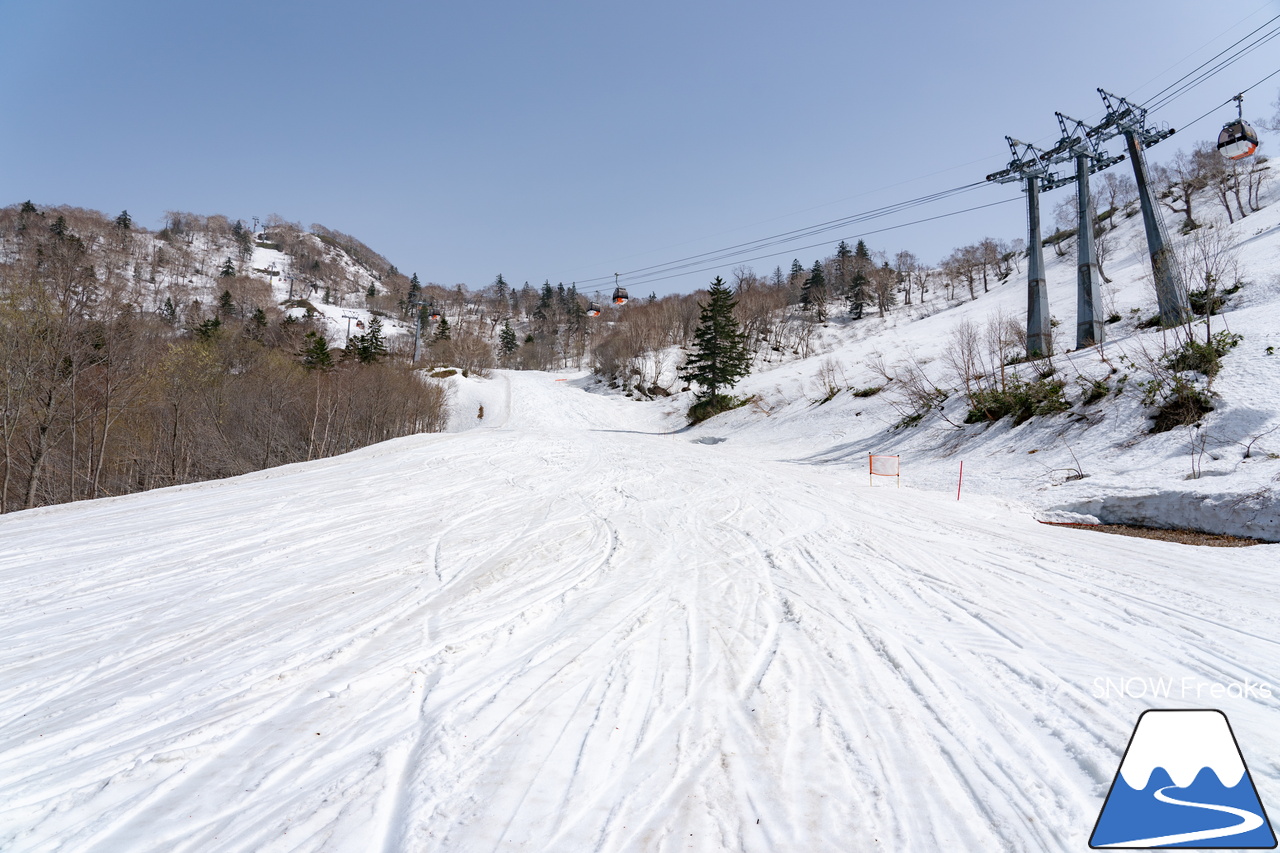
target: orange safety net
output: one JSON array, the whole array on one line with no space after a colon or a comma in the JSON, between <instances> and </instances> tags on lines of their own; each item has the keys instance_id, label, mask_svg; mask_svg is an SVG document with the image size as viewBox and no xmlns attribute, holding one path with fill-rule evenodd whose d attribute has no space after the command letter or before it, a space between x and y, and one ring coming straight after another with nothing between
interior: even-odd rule
<instances>
[{"instance_id":1,"label":"orange safety net","mask_svg":"<svg viewBox=\"0 0 1280 853\"><path fill-rule=\"evenodd\" d=\"M896 455L869 455L869 482L874 482L873 477L878 476L899 478L900 486L900 457Z\"/></svg>"}]
</instances>

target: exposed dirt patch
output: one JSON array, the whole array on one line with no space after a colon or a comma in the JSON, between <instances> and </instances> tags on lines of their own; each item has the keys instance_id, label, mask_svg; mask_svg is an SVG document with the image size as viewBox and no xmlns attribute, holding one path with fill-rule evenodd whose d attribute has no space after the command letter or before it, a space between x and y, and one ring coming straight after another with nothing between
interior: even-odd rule
<instances>
[{"instance_id":1,"label":"exposed dirt patch","mask_svg":"<svg viewBox=\"0 0 1280 853\"><path fill-rule=\"evenodd\" d=\"M1221 534L1214 534L1185 529L1165 529L1116 524L1091 524L1040 522L1046 524L1121 535L1175 542L1182 544L1219 547L1244 547L1267 543L1263 540L1239 537Z\"/></svg>"}]
</instances>

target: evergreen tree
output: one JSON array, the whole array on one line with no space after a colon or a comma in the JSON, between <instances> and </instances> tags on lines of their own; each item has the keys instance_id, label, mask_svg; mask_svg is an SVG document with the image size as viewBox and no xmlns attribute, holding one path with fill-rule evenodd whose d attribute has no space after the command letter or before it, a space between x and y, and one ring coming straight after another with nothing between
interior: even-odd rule
<instances>
[{"instance_id":1,"label":"evergreen tree","mask_svg":"<svg viewBox=\"0 0 1280 853\"><path fill-rule=\"evenodd\" d=\"M516 334L510 324L510 320L506 320L499 334L499 350L501 358L504 362L508 361L519 347Z\"/></svg>"},{"instance_id":2,"label":"evergreen tree","mask_svg":"<svg viewBox=\"0 0 1280 853\"><path fill-rule=\"evenodd\" d=\"M228 289L225 288L219 299L219 312L226 315L233 315L236 311L236 307L232 295Z\"/></svg>"},{"instance_id":3,"label":"evergreen tree","mask_svg":"<svg viewBox=\"0 0 1280 853\"><path fill-rule=\"evenodd\" d=\"M242 222L238 220L232 228L232 234L237 246L237 251L239 256L242 261L248 260L252 254L252 248L253 238L249 230L245 228Z\"/></svg>"},{"instance_id":4,"label":"evergreen tree","mask_svg":"<svg viewBox=\"0 0 1280 853\"><path fill-rule=\"evenodd\" d=\"M165 303L159 311L161 318L171 325L175 325L177 321L176 307L173 302L171 297L166 297Z\"/></svg>"},{"instance_id":5,"label":"evergreen tree","mask_svg":"<svg viewBox=\"0 0 1280 853\"><path fill-rule=\"evenodd\" d=\"M131 229L132 225L132 220L127 210L123 210L114 221L115 227L122 231L127 231Z\"/></svg>"},{"instance_id":6,"label":"evergreen tree","mask_svg":"<svg viewBox=\"0 0 1280 853\"><path fill-rule=\"evenodd\" d=\"M359 361L366 364L376 363L389 353L382 332L382 324L380 318L372 317L369 329L364 335L358 336L359 340L356 354Z\"/></svg>"},{"instance_id":7,"label":"evergreen tree","mask_svg":"<svg viewBox=\"0 0 1280 853\"><path fill-rule=\"evenodd\" d=\"M211 341L217 336L221 326L220 318L215 317L202 321L192 330L199 341L206 342Z\"/></svg>"},{"instance_id":8,"label":"evergreen tree","mask_svg":"<svg viewBox=\"0 0 1280 853\"><path fill-rule=\"evenodd\" d=\"M49 227L51 233L55 236L60 238L66 236L68 232L68 225L64 216L60 214L56 219Z\"/></svg>"},{"instance_id":9,"label":"evergreen tree","mask_svg":"<svg viewBox=\"0 0 1280 853\"><path fill-rule=\"evenodd\" d=\"M433 337L433 341L446 341L450 340L450 332L449 325L445 317L441 316Z\"/></svg>"},{"instance_id":10,"label":"evergreen tree","mask_svg":"<svg viewBox=\"0 0 1280 853\"><path fill-rule=\"evenodd\" d=\"M508 284L504 279L503 275L499 272L493 284L498 299L506 300L505 299L510 289Z\"/></svg>"},{"instance_id":11,"label":"evergreen tree","mask_svg":"<svg viewBox=\"0 0 1280 853\"><path fill-rule=\"evenodd\" d=\"M710 299L701 309L698 327L694 334L694 346L681 373L683 381L696 382L700 387L699 400L718 397L721 389L730 388L750 372L750 357L747 349L745 336L733 314L736 302L730 289L720 277L715 278L709 292Z\"/></svg>"},{"instance_id":12,"label":"evergreen tree","mask_svg":"<svg viewBox=\"0 0 1280 853\"><path fill-rule=\"evenodd\" d=\"M827 318L825 277L821 260L816 260L809 275L805 280L802 289L802 305L807 309L811 308L815 309L817 322L824 322Z\"/></svg>"},{"instance_id":13,"label":"evergreen tree","mask_svg":"<svg viewBox=\"0 0 1280 853\"><path fill-rule=\"evenodd\" d=\"M369 299L375 298L377 294L376 286L371 282L366 291L366 297Z\"/></svg>"},{"instance_id":14,"label":"evergreen tree","mask_svg":"<svg viewBox=\"0 0 1280 853\"><path fill-rule=\"evenodd\" d=\"M547 279L542 287L537 305L532 315L536 320L544 321L548 319L553 304L554 296L554 290Z\"/></svg>"},{"instance_id":15,"label":"evergreen tree","mask_svg":"<svg viewBox=\"0 0 1280 853\"><path fill-rule=\"evenodd\" d=\"M837 246L835 258L835 272L837 279L833 284L835 295L847 298L850 281L853 268L853 251L843 239Z\"/></svg>"},{"instance_id":16,"label":"evergreen tree","mask_svg":"<svg viewBox=\"0 0 1280 853\"><path fill-rule=\"evenodd\" d=\"M421 284L416 272L411 277L408 290L408 302L411 304L419 299L421 291Z\"/></svg>"},{"instance_id":17,"label":"evergreen tree","mask_svg":"<svg viewBox=\"0 0 1280 853\"><path fill-rule=\"evenodd\" d=\"M262 308L258 307L251 314L248 326L248 334L256 339L261 339L263 333L268 325L268 320L265 312Z\"/></svg>"},{"instance_id":18,"label":"evergreen tree","mask_svg":"<svg viewBox=\"0 0 1280 853\"><path fill-rule=\"evenodd\" d=\"M29 200L23 202L20 209L20 214L36 214L38 213L37 209L31 201Z\"/></svg>"},{"instance_id":19,"label":"evergreen tree","mask_svg":"<svg viewBox=\"0 0 1280 853\"><path fill-rule=\"evenodd\" d=\"M864 241L859 238L853 253L853 264L854 272L850 283L849 300L851 315L853 319L862 319L868 299L868 293L870 282L866 274L872 267L871 255Z\"/></svg>"},{"instance_id":20,"label":"evergreen tree","mask_svg":"<svg viewBox=\"0 0 1280 853\"><path fill-rule=\"evenodd\" d=\"M236 270L230 257L227 257L219 272L219 277L226 278L230 278L236 276Z\"/></svg>"},{"instance_id":21,"label":"evergreen tree","mask_svg":"<svg viewBox=\"0 0 1280 853\"><path fill-rule=\"evenodd\" d=\"M849 303L852 319L862 319L866 302L868 280L862 269L856 269L851 281L849 293Z\"/></svg>"},{"instance_id":22,"label":"evergreen tree","mask_svg":"<svg viewBox=\"0 0 1280 853\"><path fill-rule=\"evenodd\" d=\"M299 355L305 368L309 370L319 369L323 371L333 368L333 359L327 342L324 337L312 330L306 333L304 346Z\"/></svg>"},{"instance_id":23,"label":"evergreen tree","mask_svg":"<svg viewBox=\"0 0 1280 853\"><path fill-rule=\"evenodd\" d=\"M793 284L798 281L801 281L805 275L805 271L803 267L797 259L793 259L793 260L790 270L788 281Z\"/></svg>"}]
</instances>

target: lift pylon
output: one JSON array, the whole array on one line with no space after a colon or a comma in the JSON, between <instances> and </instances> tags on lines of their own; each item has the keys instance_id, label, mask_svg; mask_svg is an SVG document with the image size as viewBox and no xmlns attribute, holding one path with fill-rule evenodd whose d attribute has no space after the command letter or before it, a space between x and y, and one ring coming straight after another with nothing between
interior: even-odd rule
<instances>
[{"instance_id":1,"label":"lift pylon","mask_svg":"<svg viewBox=\"0 0 1280 853\"><path fill-rule=\"evenodd\" d=\"M1098 264L1094 234L1094 214L1089 186L1089 175L1122 161L1123 155L1112 157L1100 148L1095 129L1058 111L1056 115L1062 134L1062 140L1047 155L1056 162L1074 159L1076 167L1074 180L1077 186L1078 229L1077 234L1077 349L1101 343L1105 340L1105 327L1101 302L1101 273Z\"/></svg>"},{"instance_id":2,"label":"lift pylon","mask_svg":"<svg viewBox=\"0 0 1280 853\"><path fill-rule=\"evenodd\" d=\"M1019 182L1027 196L1028 222L1027 341L1027 355L1031 357L1052 355L1051 322L1045 276L1039 212L1039 193L1044 183L1055 178L1041 152L1032 145L1006 136L1013 159L1005 170L987 176L986 180L1000 183Z\"/></svg>"},{"instance_id":3,"label":"lift pylon","mask_svg":"<svg viewBox=\"0 0 1280 853\"><path fill-rule=\"evenodd\" d=\"M1146 110L1100 88L1099 92L1108 113L1094 131L1101 140L1123 133L1138 190L1162 325L1168 327L1180 324L1191 316L1184 280L1176 256L1171 247L1163 219L1151 196L1144 150L1176 132L1171 128L1150 128L1146 122Z\"/></svg>"}]
</instances>

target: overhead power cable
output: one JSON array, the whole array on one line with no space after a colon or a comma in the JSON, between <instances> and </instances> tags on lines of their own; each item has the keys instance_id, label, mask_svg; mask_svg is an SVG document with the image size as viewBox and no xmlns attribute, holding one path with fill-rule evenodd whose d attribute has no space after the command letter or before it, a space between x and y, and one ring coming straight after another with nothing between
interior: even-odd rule
<instances>
[{"instance_id":1,"label":"overhead power cable","mask_svg":"<svg viewBox=\"0 0 1280 853\"><path fill-rule=\"evenodd\" d=\"M1180 127L1184 130L1190 127L1206 118L1214 112L1231 103L1234 101L1234 96L1220 103L1216 104L1198 117L1190 121L1183 123ZM1243 90L1238 94L1242 95L1259 86L1263 83L1275 76L1280 75L1280 69L1277 69Z\"/></svg>"},{"instance_id":2,"label":"overhead power cable","mask_svg":"<svg viewBox=\"0 0 1280 853\"><path fill-rule=\"evenodd\" d=\"M1280 19L1280 14L1269 20L1144 101L1141 105L1146 109L1155 110L1170 103L1178 97L1226 68L1232 64L1280 35L1280 26L1274 26Z\"/></svg>"},{"instance_id":3,"label":"overhead power cable","mask_svg":"<svg viewBox=\"0 0 1280 853\"><path fill-rule=\"evenodd\" d=\"M849 235L842 239L854 240L911 226L939 220L1005 204L1023 201L1019 196L1001 200L950 212ZM680 272L671 272L662 270L628 281L629 285L649 283L720 269L724 264L717 264L699 269L687 269ZM803 250L830 245L831 240L825 240L820 242L772 253L739 259L740 263L780 257Z\"/></svg>"},{"instance_id":4,"label":"overhead power cable","mask_svg":"<svg viewBox=\"0 0 1280 853\"><path fill-rule=\"evenodd\" d=\"M672 273L702 264L727 261L774 246L788 244L857 224L883 218L890 215L959 195L985 185L985 182L975 182L809 226L689 256L660 264L634 269L619 274L628 281L649 280L653 276L664 273ZM579 285L607 281L611 275L578 281Z\"/></svg>"}]
</instances>

